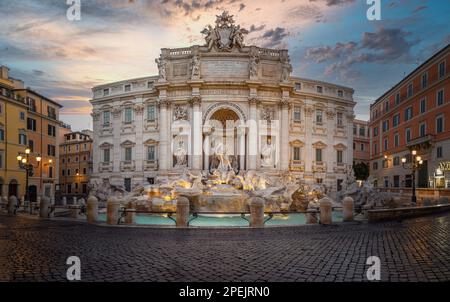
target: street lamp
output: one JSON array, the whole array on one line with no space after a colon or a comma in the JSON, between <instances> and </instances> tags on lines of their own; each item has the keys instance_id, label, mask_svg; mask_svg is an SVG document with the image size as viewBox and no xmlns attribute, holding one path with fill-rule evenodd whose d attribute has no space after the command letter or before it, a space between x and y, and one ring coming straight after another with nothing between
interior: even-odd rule
<instances>
[{"instance_id":1,"label":"street lamp","mask_svg":"<svg viewBox=\"0 0 450 302\"><path fill-rule=\"evenodd\" d=\"M412 150L411 155L411 162L407 164L407 160L405 157L401 159L403 168L412 170L412 196L411 200L413 204L417 202L416 191L416 186L415 181L416 177L416 173L423 163L421 156L418 156L416 150Z\"/></svg>"},{"instance_id":2,"label":"street lamp","mask_svg":"<svg viewBox=\"0 0 450 302\"><path fill-rule=\"evenodd\" d=\"M19 165L19 168L24 169L26 172L26 179L25 196L25 200L28 200L29 194L29 177L32 177L34 174L34 169L39 167L40 164L42 160L42 158L39 154L36 158L37 166L33 165L30 161L30 155L31 151L30 148L26 148L28 149L25 149L25 154L21 153L20 152L17 156L17 160ZM30 215L32 212L32 208L30 204Z\"/></svg>"}]
</instances>

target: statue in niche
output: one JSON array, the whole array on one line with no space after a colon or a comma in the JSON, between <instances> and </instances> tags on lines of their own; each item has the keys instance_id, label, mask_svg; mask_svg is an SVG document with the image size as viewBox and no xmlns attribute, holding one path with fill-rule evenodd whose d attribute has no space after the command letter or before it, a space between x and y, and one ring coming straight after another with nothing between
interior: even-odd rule
<instances>
[{"instance_id":1,"label":"statue in niche","mask_svg":"<svg viewBox=\"0 0 450 302\"><path fill-rule=\"evenodd\" d=\"M184 145L184 141L180 141L179 144L179 145L175 152L176 162L175 167L186 167L187 165L187 153L186 149Z\"/></svg>"},{"instance_id":2,"label":"statue in niche","mask_svg":"<svg viewBox=\"0 0 450 302\"><path fill-rule=\"evenodd\" d=\"M272 110L270 107L264 107L261 113L261 118L262 120L268 122L269 124L272 120L273 111Z\"/></svg>"},{"instance_id":3,"label":"statue in niche","mask_svg":"<svg viewBox=\"0 0 450 302\"><path fill-rule=\"evenodd\" d=\"M155 61L157 64L159 72L159 80L162 81L166 81L167 79L167 63L165 59L163 58L158 58L160 59L156 59Z\"/></svg>"},{"instance_id":4,"label":"statue in niche","mask_svg":"<svg viewBox=\"0 0 450 302\"><path fill-rule=\"evenodd\" d=\"M286 60L282 65L282 81L284 82L288 82L293 69L292 70L292 65L291 65L289 60Z\"/></svg>"},{"instance_id":5,"label":"statue in niche","mask_svg":"<svg viewBox=\"0 0 450 302\"><path fill-rule=\"evenodd\" d=\"M259 58L255 56L252 56L250 60L249 70L250 76L251 79L258 78L258 70Z\"/></svg>"},{"instance_id":6,"label":"statue in niche","mask_svg":"<svg viewBox=\"0 0 450 302\"><path fill-rule=\"evenodd\" d=\"M192 60L191 74L191 78L194 79L199 79L200 77L200 61L198 56L194 56Z\"/></svg>"},{"instance_id":7,"label":"statue in niche","mask_svg":"<svg viewBox=\"0 0 450 302\"><path fill-rule=\"evenodd\" d=\"M274 163L273 162L273 153L274 149L272 145L272 141L270 137L268 137L267 140L266 144L263 146L261 152L262 166L267 167L273 167Z\"/></svg>"}]
</instances>

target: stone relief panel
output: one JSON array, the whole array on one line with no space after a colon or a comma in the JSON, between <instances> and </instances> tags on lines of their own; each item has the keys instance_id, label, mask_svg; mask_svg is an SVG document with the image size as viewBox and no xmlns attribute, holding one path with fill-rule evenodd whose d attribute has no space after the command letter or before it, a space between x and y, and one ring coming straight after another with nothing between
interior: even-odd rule
<instances>
[{"instance_id":1,"label":"stone relief panel","mask_svg":"<svg viewBox=\"0 0 450 302\"><path fill-rule=\"evenodd\" d=\"M207 77L216 78L248 78L249 74L249 61L226 60L222 60L216 59L218 60L203 60L201 66L201 73L203 78L209 78Z\"/></svg>"}]
</instances>

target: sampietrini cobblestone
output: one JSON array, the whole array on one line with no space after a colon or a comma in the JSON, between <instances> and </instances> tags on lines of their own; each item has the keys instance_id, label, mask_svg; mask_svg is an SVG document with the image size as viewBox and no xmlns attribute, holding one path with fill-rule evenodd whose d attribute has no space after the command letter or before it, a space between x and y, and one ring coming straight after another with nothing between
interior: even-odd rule
<instances>
[{"instance_id":1,"label":"sampietrini cobblestone","mask_svg":"<svg viewBox=\"0 0 450 302\"><path fill-rule=\"evenodd\" d=\"M44 221L0 216L0 281L66 281L66 259L70 256L80 256L82 267L81 277L83 281L284 281L366 281L367 261L368 256L378 256L381 260L381 277L383 281L450 281L450 214L396 222L373 224L295 227L289 228L267 228L262 230L242 229L185 229L109 228L64 221Z\"/></svg>"}]
</instances>

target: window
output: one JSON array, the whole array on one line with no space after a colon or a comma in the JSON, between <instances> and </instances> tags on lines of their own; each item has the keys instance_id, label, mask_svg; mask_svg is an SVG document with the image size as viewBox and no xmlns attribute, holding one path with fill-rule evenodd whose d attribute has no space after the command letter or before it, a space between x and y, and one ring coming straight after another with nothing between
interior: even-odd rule
<instances>
[{"instance_id":1,"label":"window","mask_svg":"<svg viewBox=\"0 0 450 302\"><path fill-rule=\"evenodd\" d=\"M364 144L360 144L360 151L364 151L365 149L365 145Z\"/></svg>"},{"instance_id":2,"label":"window","mask_svg":"<svg viewBox=\"0 0 450 302\"><path fill-rule=\"evenodd\" d=\"M400 97L400 93L397 93L395 96L395 103L396 105L400 104L400 99L401 101Z\"/></svg>"},{"instance_id":3,"label":"window","mask_svg":"<svg viewBox=\"0 0 450 302\"><path fill-rule=\"evenodd\" d=\"M444 104L444 91L443 89L439 91L438 90L437 97L437 106L440 106Z\"/></svg>"},{"instance_id":4,"label":"window","mask_svg":"<svg viewBox=\"0 0 450 302\"><path fill-rule=\"evenodd\" d=\"M443 115L441 115L436 118L436 133L438 134L444 132L444 119Z\"/></svg>"},{"instance_id":5,"label":"window","mask_svg":"<svg viewBox=\"0 0 450 302\"><path fill-rule=\"evenodd\" d=\"M376 144L373 145L374 153L375 154L379 153L378 152L378 145Z\"/></svg>"},{"instance_id":6,"label":"window","mask_svg":"<svg viewBox=\"0 0 450 302\"><path fill-rule=\"evenodd\" d=\"M296 161L300 161L301 159L301 151L300 147L294 147L293 150L293 160Z\"/></svg>"},{"instance_id":7,"label":"window","mask_svg":"<svg viewBox=\"0 0 450 302\"><path fill-rule=\"evenodd\" d=\"M295 83L295 89L296 91L300 91L301 89L301 83L297 83L299 82Z\"/></svg>"},{"instance_id":8,"label":"window","mask_svg":"<svg viewBox=\"0 0 450 302\"><path fill-rule=\"evenodd\" d=\"M321 110L316 110L316 123L318 124L322 124L323 120L323 111Z\"/></svg>"},{"instance_id":9,"label":"window","mask_svg":"<svg viewBox=\"0 0 450 302\"><path fill-rule=\"evenodd\" d=\"M103 125L108 126L110 125L110 113L109 111L105 111L104 113L103 111Z\"/></svg>"},{"instance_id":10,"label":"window","mask_svg":"<svg viewBox=\"0 0 450 302\"><path fill-rule=\"evenodd\" d=\"M420 113L423 113L421 114L425 113L426 109L426 99L422 99L420 102Z\"/></svg>"},{"instance_id":11,"label":"window","mask_svg":"<svg viewBox=\"0 0 450 302\"><path fill-rule=\"evenodd\" d=\"M53 167L49 166L49 170L48 175L49 178L53 178Z\"/></svg>"},{"instance_id":12,"label":"window","mask_svg":"<svg viewBox=\"0 0 450 302\"><path fill-rule=\"evenodd\" d=\"M373 162L373 170L377 170L378 168L378 162Z\"/></svg>"},{"instance_id":13,"label":"window","mask_svg":"<svg viewBox=\"0 0 450 302\"><path fill-rule=\"evenodd\" d=\"M35 132L37 128L37 124L35 119L29 118L27 118L27 130L33 131Z\"/></svg>"},{"instance_id":14,"label":"window","mask_svg":"<svg viewBox=\"0 0 450 302\"><path fill-rule=\"evenodd\" d=\"M394 147L399 147L399 135L397 132L394 136Z\"/></svg>"},{"instance_id":15,"label":"window","mask_svg":"<svg viewBox=\"0 0 450 302\"><path fill-rule=\"evenodd\" d=\"M0 169L3 169L4 166L3 161L4 156L3 151L0 151Z\"/></svg>"},{"instance_id":16,"label":"window","mask_svg":"<svg viewBox=\"0 0 450 302\"><path fill-rule=\"evenodd\" d=\"M147 151L147 160L150 161L155 161L156 159L156 151L155 153L156 149L155 146L148 146Z\"/></svg>"},{"instance_id":17,"label":"window","mask_svg":"<svg viewBox=\"0 0 450 302\"><path fill-rule=\"evenodd\" d=\"M384 151L387 151L388 149L388 140L386 137L384 140Z\"/></svg>"},{"instance_id":18,"label":"window","mask_svg":"<svg viewBox=\"0 0 450 302\"><path fill-rule=\"evenodd\" d=\"M67 175L70 176L71 174L71 170L69 169L67 169Z\"/></svg>"},{"instance_id":19,"label":"window","mask_svg":"<svg viewBox=\"0 0 450 302\"><path fill-rule=\"evenodd\" d=\"M124 181L124 185L125 189L127 192L131 192L131 178L125 178Z\"/></svg>"},{"instance_id":20,"label":"window","mask_svg":"<svg viewBox=\"0 0 450 302\"><path fill-rule=\"evenodd\" d=\"M438 148L437 146L436 153L436 157L438 158L442 158L443 156L443 148L444 147L440 146Z\"/></svg>"},{"instance_id":21,"label":"window","mask_svg":"<svg viewBox=\"0 0 450 302\"><path fill-rule=\"evenodd\" d=\"M56 156L56 147L54 145L50 145L49 143L47 150L48 151L47 154L49 156Z\"/></svg>"},{"instance_id":22,"label":"window","mask_svg":"<svg viewBox=\"0 0 450 302\"><path fill-rule=\"evenodd\" d=\"M86 168L83 168L83 175L84 175L88 174L85 172L87 172Z\"/></svg>"},{"instance_id":23,"label":"window","mask_svg":"<svg viewBox=\"0 0 450 302\"><path fill-rule=\"evenodd\" d=\"M131 161L132 159L132 148L128 147L124 149L125 155L124 160L127 161Z\"/></svg>"},{"instance_id":24,"label":"window","mask_svg":"<svg viewBox=\"0 0 450 302\"><path fill-rule=\"evenodd\" d=\"M357 143L353 142L353 150L356 150L356 144Z\"/></svg>"},{"instance_id":25,"label":"window","mask_svg":"<svg viewBox=\"0 0 450 302\"><path fill-rule=\"evenodd\" d=\"M395 158L394 156L393 163L394 166L399 166L400 162L400 159L397 155Z\"/></svg>"},{"instance_id":26,"label":"window","mask_svg":"<svg viewBox=\"0 0 450 302\"><path fill-rule=\"evenodd\" d=\"M108 89L104 89L103 92L103 96L109 96L110 92L110 90Z\"/></svg>"},{"instance_id":27,"label":"window","mask_svg":"<svg viewBox=\"0 0 450 302\"><path fill-rule=\"evenodd\" d=\"M317 93L323 93L323 87L321 86L317 86L316 89Z\"/></svg>"},{"instance_id":28,"label":"window","mask_svg":"<svg viewBox=\"0 0 450 302\"><path fill-rule=\"evenodd\" d=\"M72 185L71 184L67 184L67 193L70 194L72 193Z\"/></svg>"},{"instance_id":29,"label":"window","mask_svg":"<svg viewBox=\"0 0 450 302\"><path fill-rule=\"evenodd\" d=\"M153 121L151 122L155 121L155 105L148 105L147 108L147 120L149 121Z\"/></svg>"},{"instance_id":30,"label":"window","mask_svg":"<svg viewBox=\"0 0 450 302\"><path fill-rule=\"evenodd\" d=\"M48 106L47 107L47 113L48 117L53 118L51 119L56 119L56 112L55 108Z\"/></svg>"},{"instance_id":31,"label":"window","mask_svg":"<svg viewBox=\"0 0 450 302\"><path fill-rule=\"evenodd\" d=\"M366 130L364 126L360 126L359 133L360 136L365 136Z\"/></svg>"},{"instance_id":32,"label":"window","mask_svg":"<svg viewBox=\"0 0 450 302\"><path fill-rule=\"evenodd\" d=\"M103 152L103 163L110 163L110 149L104 149Z\"/></svg>"},{"instance_id":33,"label":"window","mask_svg":"<svg viewBox=\"0 0 450 302\"><path fill-rule=\"evenodd\" d=\"M411 140L411 131L408 127L405 131L405 134L406 142L410 142Z\"/></svg>"},{"instance_id":34,"label":"window","mask_svg":"<svg viewBox=\"0 0 450 302\"><path fill-rule=\"evenodd\" d=\"M425 123L421 123L419 126L419 133L420 137L424 137L426 134L426 123L424 122Z\"/></svg>"},{"instance_id":35,"label":"window","mask_svg":"<svg viewBox=\"0 0 450 302\"><path fill-rule=\"evenodd\" d=\"M27 136L24 134L20 133L19 136L19 144L23 145L27 145Z\"/></svg>"},{"instance_id":36,"label":"window","mask_svg":"<svg viewBox=\"0 0 450 302\"><path fill-rule=\"evenodd\" d=\"M343 113L339 112L337 114L337 125L339 126L343 126Z\"/></svg>"},{"instance_id":37,"label":"window","mask_svg":"<svg viewBox=\"0 0 450 302\"><path fill-rule=\"evenodd\" d=\"M342 99L343 95L343 91L342 90L338 90L338 97L341 97Z\"/></svg>"},{"instance_id":38,"label":"window","mask_svg":"<svg viewBox=\"0 0 450 302\"><path fill-rule=\"evenodd\" d=\"M389 111L389 101L386 101L384 104L384 111L387 112Z\"/></svg>"},{"instance_id":39,"label":"window","mask_svg":"<svg viewBox=\"0 0 450 302\"><path fill-rule=\"evenodd\" d=\"M353 133L356 137L357 133L357 125L353 125Z\"/></svg>"},{"instance_id":40,"label":"window","mask_svg":"<svg viewBox=\"0 0 450 302\"><path fill-rule=\"evenodd\" d=\"M56 137L56 127L52 125L48 125L48 135L51 136Z\"/></svg>"},{"instance_id":41,"label":"window","mask_svg":"<svg viewBox=\"0 0 450 302\"><path fill-rule=\"evenodd\" d=\"M411 119L412 119L413 115L413 108L411 107L409 107L405 109L405 121L407 121Z\"/></svg>"},{"instance_id":42,"label":"window","mask_svg":"<svg viewBox=\"0 0 450 302\"><path fill-rule=\"evenodd\" d=\"M387 121L383 121L383 132L387 132L389 129L389 120L385 120Z\"/></svg>"},{"instance_id":43,"label":"window","mask_svg":"<svg viewBox=\"0 0 450 302\"><path fill-rule=\"evenodd\" d=\"M62 170L61 173L62 171L62 176L65 176L65 170L63 168Z\"/></svg>"},{"instance_id":44,"label":"window","mask_svg":"<svg viewBox=\"0 0 450 302\"><path fill-rule=\"evenodd\" d=\"M343 162L343 151L341 150L337 150L337 163L340 164Z\"/></svg>"},{"instance_id":45,"label":"window","mask_svg":"<svg viewBox=\"0 0 450 302\"><path fill-rule=\"evenodd\" d=\"M82 185L82 193L85 194L87 193L87 185L88 184L84 183Z\"/></svg>"},{"instance_id":46,"label":"window","mask_svg":"<svg viewBox=\"0 0 450 302\"><path fill-rule=\"evenodd\" d=\"M19 115L20 120L25 120L25 112L20 112Z\"/></svg>"},{"instance_id":47,"label":"window","mask_svg":"<svg viewBox=\"0 0 450 302\"><path fill-rule=\"evenodd\" d=\"M124 113L124 122L127 123L131 123L132 121L132 108L128 107L129 108L125 108Z\"/></svg>"},{"instance_id":48,"label":"window","mask_svg":"<svg viewBox=\"0 0 450 302\"><path fill-rule=\"evenodd\" d=\"M28 142L28 146L32 154L34 151L34 142L33 140L29 140Z\"/></svg>"},{"instance_id":49,"label":"window","mask_svg":"<svg viewBox=\"0 0 450 302\"><path fill-rule=\"evenodd\" d=\"M378 127L375 127L373 130L373 135L374 137L378 136L378 132L379 133Z\"/></svg>"},{"instance_id":50,"label":"window","mask_svg":"<svg viewBox=\"0 0 450 302\"><path fill-rule=\"evenodd\" d=\"M395 116L394 114L393 121L393 127L397 127L400 123L400 114L396 114Z\"/></svg>"},{"instance_id":51,"label":"window","mask_svg":"<svg viewBox=\"0 0 450 302\"><path fill-rule=\"evenodd\" d=\"M439 65L439 79L443 78L445 75L446 71L445 60L443 63L442 61Z\"/></svg>"},{"instance_id":52,"label":"window","mask_svg":"<svg viewBox=\"0 0 450 302\"><path fill-rule=\"evenodd\" d=\"M294 118L294 122L301 122L301 107L299 106L294 106L294 113L293 113L294 115L293 120Z\"/></svg>"},{"instance_id":53,"label":"window","mask_svg":"<svg viewBox=\"0 0 450 302\"><path fill-rule=\"evenodd\" d=\"M316 149L316 162L322 162L322 149Z\"/></svg>"},{"instance_id":54,"label":"window","mask_svg":"<svg viewBox=\"0 0 450 302\"><path fill-rule=\"evenodd\" d=\"M426 88L428 83L428 74L426 73L425 72L422 76L422 89Z\"/></svg>"},{"instance_id":55,"label":"window","mask_svg":"<svg viewBox=\"0 0 450 302\"><path fill-rule=\"evenodd\" d=\"M128 84L124 86L124 91L126 92L130 92L131 90L131 86L132 85Z\"/></svg>"},{"instance_id":56,"label":"window","mask_svg":"<svg viewBox=\"0 0 450 302\"><path fill-rule=\"evenodd\" d=\"M75 162L78 162L79 161L79 157L78 156L75 158Z\"/></svg>"},{"instance_id":57,"label":"window","mask_svg":"<svg viewBox=\"0 0 450 302\"><path fill-rule=\"evenodd\" d=\"M0 129L0 141L4 141L5 139L5 133L4 129Z\"/></svg>"},{"instance_id":58,"label":"window","mask_svg":"<svg viewBox=\"0 0 450 302\"><path fill-rule=\"evenodd\" d=\"M413 96L413 85L414 84L410 83L407 88L407 97L409 98Z\"/></svg>"},{"instance_id":59,"label":"window","mask_svg":"<svg viewBox=\"0 0 450 302\"><path fill-rule=\"evenodd\" d=\"M395 175L394 178L394 187L398 188L400 185L400 179L399 175Z\"/></svg>"}]
</instances>

